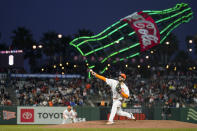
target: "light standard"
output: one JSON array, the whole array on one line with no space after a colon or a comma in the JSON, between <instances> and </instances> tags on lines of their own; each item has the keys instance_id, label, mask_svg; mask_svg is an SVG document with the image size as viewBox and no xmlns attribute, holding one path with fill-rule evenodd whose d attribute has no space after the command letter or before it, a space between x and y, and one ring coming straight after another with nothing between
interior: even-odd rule
<instances>
[{"instance_id":1,"label":"light standard","mask_svg":"<svg viewBox=\"0 0 197 131\"><path fill-rule=\"evenodd\" d=\"M186 39L187 48L190 53L192 53L193 49L193 36L187 36Z\"/></svg>"},{"instance_id":2,"label":"light standard","mask_svg":"<svg viewBox=\"0 0 197 131\"><path fill-rule=\"evenodd\" d=\"M31 47L35 50L37 47L38 46L34 45Z\"/></svg>"},{"instance_id":3,"label":"light standard","mask_svg":"<svg viewBox=\"0 0 197 131\"><path fill-rule=\"evenodd\" d=\"M58 38L61 39L62 38L62 34L58 34Z\"/></svg>"}]
</instances>

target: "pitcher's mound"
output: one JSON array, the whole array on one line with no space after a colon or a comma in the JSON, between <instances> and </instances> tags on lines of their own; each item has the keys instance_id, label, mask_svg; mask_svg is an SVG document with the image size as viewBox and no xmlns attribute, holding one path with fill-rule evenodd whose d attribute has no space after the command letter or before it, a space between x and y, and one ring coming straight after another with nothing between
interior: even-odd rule
<instances>
[{"instance_id":1,"label":"pitcher's mound","mask_svg":"<svg viewBox=\"0 0 197 131\"><path fill-rule=\"evenodd\" d=\"M190 123L177 121L169 120L141 120L137 121L121 120L119 121L115 121L115 123L111 125L106 125L106 122L108 121L90 121L78 123L67 124L59 125L52 125L45 127L48 128L197 128L197 124Z\"/></svg>"}]
</instances>

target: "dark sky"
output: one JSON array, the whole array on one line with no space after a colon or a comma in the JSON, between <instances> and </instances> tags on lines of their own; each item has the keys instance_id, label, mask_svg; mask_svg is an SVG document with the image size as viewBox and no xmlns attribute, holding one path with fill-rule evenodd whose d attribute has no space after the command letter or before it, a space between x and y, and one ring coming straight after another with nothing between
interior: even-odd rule
<instances>
[{"instance_id":1,"label":"dark sky","mask_svg":"<svg viewBox=\"0 0 197 131\"><path fill-rule=\"evenodd\" d=\"M174 7L176 3L184 2L189 4L192 8L194 13L194 17L191 22L182 25L173 31L178 37L181 42L180 44L182 49L185 48L185 36L197 34L197 20L196 16L197 12L197 0L96 0L98 1L92 0L0 0L0 31L2 35L1 41L10 44L10 40L11 32L15 29L20 26L24 26L32 31L34 37L37 41L40 38L43 32L51 31L55 31L64 35L71 35L77 32L78 28L84 28L92 30L96 34L100 32L106 28L120 19L132 13L137 11L148 10L161 10L169 8Z\"/></svg>"}]
</instances>

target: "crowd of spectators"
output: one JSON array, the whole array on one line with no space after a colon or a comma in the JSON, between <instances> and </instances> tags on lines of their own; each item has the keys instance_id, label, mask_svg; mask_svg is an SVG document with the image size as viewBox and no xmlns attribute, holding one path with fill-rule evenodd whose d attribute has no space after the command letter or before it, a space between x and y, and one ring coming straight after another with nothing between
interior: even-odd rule
<instances>
[{"instance_id":1,"label":"crowd of spectators","mask_svg":"<svg viewBox=\"0 0 197 131\"><path fill-rule=\"evenodd\" d=\"M152 69L150 77L146 78L143 77L143 76L139 71L134 69L134 70L131 69L130 71L126 72L127 76L126 84L128 85L130 91L131 97L130 101L129 99L129 104L135 107L147 106L151 106L153 105L157 106L161 106L166 102L168 102L170 107L174 107L176 108L190 106L197 106L197 73L195 72L190 71L186 72L172 71L167 72L166 69L160 68L156 69ZM96 79L92 81L92 93L99 94L105 99L110 95L110 88L108 88L106 84L105 85L103 81ZM108 78L111 78L113 79L118 76L110 76L109 74Z\"/></svg>"},{"instance_id":2,"label":"crowd of spectators","mask_svg":"<svg viewBox=\"0 0 197 131\"><path fill-rule=\"evenodd\" d=\"M0 105L7 106L13 105L12 104L12 102L10 98L10 95L6 89L6 78L5 78L1 76L0 79Z\"/></svg>"},{"instance_id":3,"label":"crowd of spectators","mask_svg":"<svg viewBox=\"0 0 197 131\"><path fill-rule=\"evenodd\" d=\"M55 78L57 79L48 79L28 78L15 78L11 80L12 89L16 90L15 91L17 101L17 105L34 106L66 106L70 105L72 106L79 105L83 105L86 98L86 94L84 88L82 87L83 83L82 85L83 80L81 79L70 79L72 80L66 79L67 80Z\"/></svg>"},{"instance_id":4,"label":"crowd of spectators","mask_svg":"<svg viewBox=\"0 0 197 131\"><path fill-rule=\"evenodd\" d=\"M71 106L88 104L87 101L88 100L96 101L97 99L102 100L111 101L111 89L102 80L91 78L93 79L83 78L62 79L56 78L47 78L43 79L39 78L11 78L9 81L9 88L15 91L16 105L35 106L66 106L71 105ZM180 71L166 71L168 70L160 67L156 68L152 67L149 71L151 75L145 77L140 71L140 69L128 68L127 72L123 72L127 75L126 83L129 88L131 96L129 100L128 99L128 104L134 107L150 106L154 105L159 106L167 102L170 107L177 107L175 108L190 106L197 106L197 76L196 72L192 71L188 71L184 72ZM1 99L1 104L6 105L5 103L10 103L5 101L9 100L9 96L4 87L2 87L6 85L5 83L0 86L1 92L0 91ZM109 73L108 71L104 75L108 78L116 79L118 75L118 72L114 72L111 69ZM3 83L3 79L1 79L1 83Z\"/></svg>"},{"instance_id":5,"label":"crowd of spectators","mask_svg":"<svg viewBox=\"0 0 197 131\"><path fill-rule=\"evenodd\" d=\"M197 88L196 84L197 82L197 78L195 75L191 74L183 74L179 72L175 73L171 72L169 72L173 74L166 74L168 75L157 73L153 74L149 79L141 80L140 81L141 77L140 75L136 76L136 78L131 78L129 83L128 84L133 96L133 102L136 103L136 106L141 106L145 104L145 106L148 106L154 104L162 104L166 102L168 102L170 107L174 107L178 108L180 107L184 107L188 105L193 106L197 105Z\"/></svg>"}]
</instances>

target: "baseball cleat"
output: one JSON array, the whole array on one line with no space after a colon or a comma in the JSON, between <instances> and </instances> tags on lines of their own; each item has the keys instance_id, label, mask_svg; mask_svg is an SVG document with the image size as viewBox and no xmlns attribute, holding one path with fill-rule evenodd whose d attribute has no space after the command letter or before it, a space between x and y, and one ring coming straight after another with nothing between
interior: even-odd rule
<instances>
[{"instance_id":1,"label":"baseball cleat","mask_svg":"<svg viewBox=\"0 0 197 131\"><path fill-rule=\"evenodd\" d=\"M136 118L129 118L129 120L137 121L136 120Z\"/></svg>"},{"instance_id":2,"label":"baseball cleat","mask_svg":"<svg viewBox=\"0 0 197 131\"><path fill-rule=\"evenodd\" d=\"M137 121L136 120L136 119L131 112L131 120Z\"/></svg>"},{"instance_id":3,"label":"baseball cleat","mask_svg":"<svg viewBox=\"0 0 197 131\"><path fill-rule=\"evenodd\" d=\"M135 116L132 120L136 121L136 120Z\"/></svg>"},{"instance_id":4,"label":"baseball cleat","mask_svg":"<svg viewBox=\"0 0 197 131\"><path fill-rule=\"evenodd\" d=\"M113 122L111 122L109 121L105 124L110 125L115 123Z\"/></svg>"}]
</instances>

